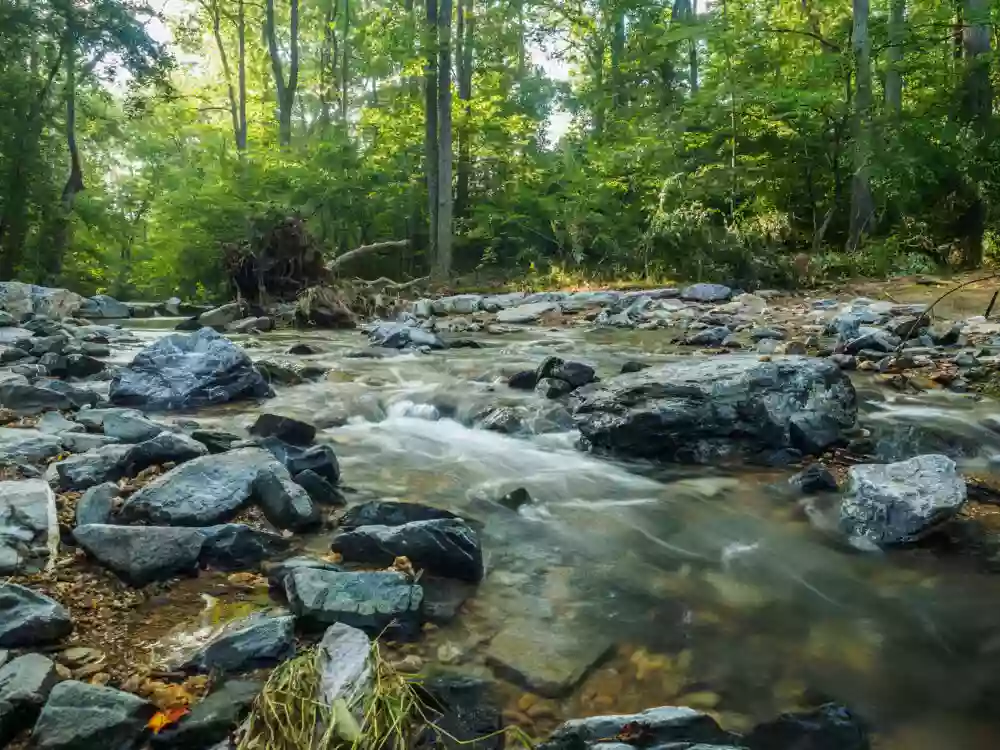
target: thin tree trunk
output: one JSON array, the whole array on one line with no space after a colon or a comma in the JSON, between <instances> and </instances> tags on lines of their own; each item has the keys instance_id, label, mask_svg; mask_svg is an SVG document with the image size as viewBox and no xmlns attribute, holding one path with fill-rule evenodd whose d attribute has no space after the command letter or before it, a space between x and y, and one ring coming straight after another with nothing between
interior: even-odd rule
<instances>
[{"instance_id":1,"label":"thin tree trunk","mask_svg":"<svg viewBox=\"0 0 1000 750\"><path fill-rule=\"evenodd\" d=\"M238 0L237 28L238 44L238 70L239 124L237 136L237 148L241 154L247 151L247 91L246 68L246 31L245 4L244 0Z\"/></svg>"},{"instance_id":2,"label":"thin tree trunk","mask_svg":"<svg viewBox=\"0 0 1000 750\"><path fill-rule=\"evenodd\" d=\"M335 27L337 0L326 0L323 30L323 42L320 55L320 122L321 130L325 130L331 124L331 103L333 92L333 84L337 63L337 48Z\"/></svg>"},{"instance_id":3,"label":"thin tree trunk","mask_svg":"<svg viewBox=\"0 0 1000 750\"><path fill-rule=\"evenodd\" d=\"M458 94L463 103L463 114L459 136L455 215L460 218L465 217L468 211L469 189L471 174L471 146L470 141L472 82L474 35L474 15L473 0L459 0L458 17L458 34L460 42L458 86Z\"/></svg>"},{"instance_id":4,"label":"thin tree trunk","mask_svg":"<svg viewBox=\"0 0 1000 750\"><path fill-rule=\"evenodd\" d=\"M274 0L266 0L265 7L265 33L276 91L276 97L279 113L279 141L283 146L290 142L290 132L287 142L285 138L286 134L284 127L284 103L286 99L285 93L286 89L282 63L276 35L275 23Z\"/></svg>"},{"instance_id":5,"label":"thin tree trunk","mask_svg":"<svg viewBox=\"0 0 1000 750\"><path fill-rule=\"evenodd\" d=\"M980 148L985 145L991 130L992 102L992 88L990 78L990 5L988 0L965 0L965 24L962 37L965 59L965 72L962 95L962 114L965 121L970 122L981 140ZM987 208L981 184L976 180L973 187L974 193L971 205L962 218L961 225L964 230L962 264L968 268L974 268L982 264L983 250L983 236L985 231Z\"/></svg>"},{"instance_id":6,"label":"thin tree trunk","mask_svg":"<svg viewBox=\"0 0 1000 750\"><path fill-rule=\"evenodd\" d=\"M854 152L851 194L851 208L849 234L847 245L847 251L857 250L861 243L862 236L871 231L874 218L874 204L870 187L869 173L872 150L871 125L871 83L870 40L868 28L869 14L869 0L853 0L853 25L852 42L855 66L855 88L853 122Z\"/></svg>"},{"instance_id":7,"label":"thin tree trunk","mask_svg":"<svg viewBox=\"0 0 1000 750\"><path fill-rule=\"evenodd\" d=\"M289 74L287 84L284 78L282 62L278 46L275 25L274 0L265 0L265 31L276 89L279 114L279 143L283 146L290 146L292 135L292 116L298 83L299 67L299 48L298 44L299 22L299 0L291 0L290 6Z\"/></svg>"},{"instance_id":8,"label":"thin tree trunk","mask_svg":"<svg viewBox=\"0 0 1000 750\"><path fill-rule=\"evenodd\" d=\"M342 125L346 128L348 123L348 110L350 74L349 57L350 6L350 0L343 0L343 24L341 44L342 48L341 72L340 117Z\"/></svg>"},{"instance_id":9,"label":"thin tree trunk","mask_svg":"<svg viewBox=\"0 0 1000 750\"><path fill-rule=\"evenodd\" d=\"M623 9L616 7L613 15L611 50L611 80L612 94L611 99L613 108L617 109L622 106L624 99L624 87L621 69L625 46L625 19Z\"/></svg>"},{"instance_id":10,"label":"thin tree trunk","mask_svg":"<svg viewBox=\"0 0 1000 750\"><path fill-rule=\"evenodd\" d=\"M524 78L526 70L526 53L525 34L526 26L525 22L524 5L525 0L517 0L517 58L516 79L519 83Z\"/></svg>"},{"instance_id":11,"label":"thin tree trunk","mask_svg":"<svg viewBox=\"0 0 1000 750\"><path fill-rule=\"evenodd\" d=\"M900 116L902 109L902 100L903 82L901 68L904 55L906 0L891 0L889 24L889 35L888 66L885 83L885 98L887 110L896 116Z\"/></svg>"},{"instance_id":12,"label":"thin tree trunk","mask_svg":"<svg viewBox=\"0 0 1000 750\"><path fill-rule=\"evenodd\" d=\"M218 0L211 0L211 2L203 2L203 7L211 14L213 36L219 54L226 86L235 144L239 152L243 150L240 148L241 134L240 115L228 57L223 39L221 30L222 14Z\"/></svg>"},{"instance_id":13,"label":"thin tree trunk","mask_svg":"<svg viewBox=\"0 0 1000 750\"><path fill-rule=\"evenodd\" d=\"M430 264L437 263L437 224L438 202L438 163L437 42L438 27L437 22L437 0L425 0L426 5L425 52L426 57L424 82L425 96L425 151L424 166L428 195L429 236L428 248Z\"/></svg>"},{"instance_id":14,"label":"thin tree trunk","mask_svg":"<svg viewBox=\"0 0 1000 750\"><path fill-rule=\"evenodd\" d=\"M438 16L438 125L439 131L438 154L438 180L437 255L434 270L438 279L447 279L451 272L453 200L452 185L452 131L451 44L452 0L440 0Z\"/></svg>"},{"instance_id":15,"label":"thin tree trunk","mask_svg":"<svg viewBox=\"0 0 1000 750\"><path fill-rule=\"evenodd\" d=\"M60 276L63 256L68 249L70 228L70 215L74 208L76 195L85 189L81 163L76 134L76 83L77 79L76 62L76 21L72 5L68 5L66 12L66 61L65 74L66 124L65 122L66 141L70 162L70 171L61 195L61 214L56 223L52 244L45 266L46 280L55 281Z\"/></svg>"}]
</instances>

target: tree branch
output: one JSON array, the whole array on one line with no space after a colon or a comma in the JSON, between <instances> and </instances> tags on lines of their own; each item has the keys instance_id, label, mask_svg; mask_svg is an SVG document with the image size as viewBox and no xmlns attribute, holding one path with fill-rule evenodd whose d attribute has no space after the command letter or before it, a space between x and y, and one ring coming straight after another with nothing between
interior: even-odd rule
<instances>
[{"instance_id":1,"label":"tree branch","mask_svg":"<svg viewBox=\"0 0 1000 750\"><path fill-rule=\"evenodd\" d=\"M334 271L342 265L360 256L390 250L401 250L409 247L409 240L400 240L375 243L361 246L336 257L326 264L327 271Z\"/></svg>"}]
</instances>

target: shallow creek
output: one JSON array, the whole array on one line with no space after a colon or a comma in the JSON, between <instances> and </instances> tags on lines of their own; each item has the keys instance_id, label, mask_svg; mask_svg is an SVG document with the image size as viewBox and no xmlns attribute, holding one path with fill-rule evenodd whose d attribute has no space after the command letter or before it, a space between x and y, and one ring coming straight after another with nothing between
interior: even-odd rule
<instances>
[{"instance_id":1,"label":"shallow creek","mask_svg":"<svg viewBox=\"0 0 1000 750\"><path fill-rule=\"evenodd\" d=\"M318 438L332 443L340 459L350 499L397 498L446 507L481 525L488 576L454 622L432 633L416 648L427 662L485 671L490 640L500 632L522 644L525 663L563 669L598 663L567 700L540 708L511 686L509 716L540 733L565 716L632 711L661 704L685 704L716 711L723 724L737 731L779 712L832 699L854 708L877 728L879 749L1000 748L1000 719L992 708L1000 695L1000 578L968 554L923 549L882 554L858 553L816 530L792 498L771 487L792 472L780 470L629 466L579 452L564 415L532 393L510 391L500 380L501 373L534 366L548 353L589 362L603 378L614 375L625 360L663 361L676 356L662 332L592 332L538 328L504 336L479 336L483 349L460 349L432 355L407 354L381 359L347 358L366 343L361 334L280 332L241 341L253 356L331 368L325 380L280 389L267 405L237 404L189 416L204 425L241 431L261 408L312 421L323 429ZM911 425L945 444L966 445L963 468L982 476L991 454L1000 454L1000 435L982 424L1000 411L995 403L939 394L893 399L862 375L858 381L865 426ZM517 438L462 426L485 406L520 403L532 409L534 437ZM482 498L525 486L535 502L516 513ZM176 320L135 320L135 332L145 341L163 335ZM314 343L324 353L296 358L281 354L291 343ZM307 550L327 552L328 533L304 540Z\"/></svg>"}]
</instances>

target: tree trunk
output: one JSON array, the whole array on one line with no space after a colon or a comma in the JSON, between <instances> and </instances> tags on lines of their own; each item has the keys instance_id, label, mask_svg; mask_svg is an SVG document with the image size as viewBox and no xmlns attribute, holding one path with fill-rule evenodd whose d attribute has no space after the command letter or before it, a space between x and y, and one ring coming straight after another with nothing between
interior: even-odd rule
<instances>
[{"instance_id":1,"label":"tree trunk","mask_svg":"<svg viewBox=\"0 0 1000 750\"><path fill-rule=\"evenodd\" d=\"M320 88L319 92L320 102L320 130L325 130L332 123L331 112L331 104L333 99L338 57L335 27L337 12L337 0L326 0L323 29L323 42L320 54Z\"/></svg>"},{"instance_id":2,"label":"tree trunk","mask_svg":"<svg viewBox=\"0 0 1000 750\"><path fill-rule=\"evenodd\" d=\"M343 13L343 24L341 44L342 50L341 70L340 117L342 125L346 130L348 123L348 111L350 75L349 52L350 10L350 0L344 0Z\"/></svg>"},{"instance_id":3,"label":"tree trunk","mask_svg":"<svg viewBox=\"0 0 1000 750\"><path fill-rule=\"evenodd\" d=\"M614 109L620 108L624 101L624 86L621 68L625 47L625 18L623 9L616 7L613 12L611 51L611 69L612 105Z\"/></svg>"},{"instance_id":4,"label":"tree trunk","mask_svg":"<svg viewBox=\"0 0 1000 750\"><path fill-rule=\"evenodd\" d=\"M237 136L237 149L241 154L247 151L247 91L246 68L246 31L245 4L244 0L238 0L237 28L238 44L238 94L239 124Z\"/></svg>"},{"instance_id":5,"label":"tree trunk","mask_svg":"<svg viewBox=\"0 0 1000 750\"><path fill-rule=\"evenodd\" d=\"M853 121L854 152L851 194L851 212L847 251L858 250L863 235L871 231L874 218L874 205L870 187L869 173L872 150L871 127L871 88L870 39L868 30L869 12L869 0L853 0L853 27L852 40L855 68L855 87Z\"/></svg>"},{"instance_id":6,"label":"tree trunk","mask_svg":"<svg viewBox=\"0 0 1000 750\"><path fill-rule=\"evenodd\" d=\"M298 41L299 19L299 0L291 0L290 5L289 75L287 83L284 78L283 67L277 41L275 25L274 0L265 0L265 31L277 95L279 122L279 143L283 146L290 146L292 135L292 111L294 107L299 71L299 54Z\"/></svg>"},{"instance_id":7,"label":"tree trunk","mask_svg":"<svg viewBox=\"0 0 1000 750\"><path fill-rule=\"evenodd\" d=\"M239 108L233 83L229 59L226 51L221 29L222 13L218 0L211 0L211 2L204 2L203 5L211 17L213 36L219 54L226 86L235 143L238 151L243 151L240 146L241 138L241 128Z\"/></svg>"},{"instance_id":8,"label":"tree trunk","mask_svg":"<svg viewBox=\"0 0 1000 750\"><path fill-rule=\"evenodd\" d=\"M965 72L962 94L962 114L964 119L971 124L980 138L980 148L985 146L991 129L992 101L992 88L990 78L990 5L988 0L965 0L965 24L962 37L965 60ZM987 213L987 208L978 179L973 186L974 193L972 202L961 223L965 231L962 243L963 256L962 265L967 268L977 267L982 264L983 242Z\"/></svg>"},{"instance_id":9,"label":"tree trunk","mask_svg":"<svg viewBox=\"0 0 1000 750\"><path fill-rule=\"evenodd\" d=\"M447 279L451 271L453 202L452 179L451 38L452 10L452 0L440 0L438 16L438 125L439 130L438 149L438 179L437 254L434 269L435 276L440 279Z\"/></svg>"},{"instance_id":10,"label":"tree trunk","mask_svg":"<svg viewBox=\"0 0 1000 750\"><path fill-rule=\"evenodd\" d=\"M473 0L459 0L458 15L458 37L460 42L459 53L458 96L463 103L463 115L459 132L458 156L455 215L460 218L466 217L468 209L468 198L471 173L471 147L470 143L472 80L474 33L474 23Z\"/></svg>"},{"instance_id":11,"label":"tree trunk","mask_svg":"<svg viewBox=\"0 0 1000 750\"><path fill-rule=\"evenodd\" d=\"M887 110L896 116L900 116L902 109L902 100L903 82L901 68L904 55L906 0L891 0L889 24L889 42L888 59L889 65L886 73L885 88L885 98Z\"/></svg>"},{"instance_id":12,"label":"tree trunk","mask_svg":"<svg viewBox=\"0 0 1000 750\"><path fill-rule=\"evenodd\" d=\"M437 19L437 0L426 0L426 21L424 50L426 55L424 84L425 92L425 151L424 168L427 185L428 197L429 237L428 245L429 259L432 264L437 262L437 223L438 201L438 152L437 37L438 32Z\"/></svg>"},{"instance_id":13,"label":"tree trunk","mask_svg":"<svg viewBox=\"0 0 1000 750\"><path fill-rule=\"evenodd\" d=\"M672 6L671 19L672 24L682 24L693 26L695 19L695 14L693 10L693 4L697 0L676 0ZM697 40L692 36L689 42L688 57L688 78L689 90L691 94L697 93L699 87L698 72Z\"/></svg>"}]
</instances>

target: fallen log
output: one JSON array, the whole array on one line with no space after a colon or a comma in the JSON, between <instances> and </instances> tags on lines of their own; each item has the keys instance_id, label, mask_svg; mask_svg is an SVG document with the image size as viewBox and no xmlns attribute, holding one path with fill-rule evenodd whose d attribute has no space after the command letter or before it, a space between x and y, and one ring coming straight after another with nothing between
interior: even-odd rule
<instances>
[{"instance_id":1,"label":"fallen log","mask_svg":"<svg viewBox=\"0 0 1000 750\"><path fill-rule=\"evenodd\" d=\"M332 272L348 262L364 255L392 250L400 250L408 248L410 244L409 240L396 240L375 243L358 247L334 258L326 264L326 269Z\"/></svg>"}]
</instances>

